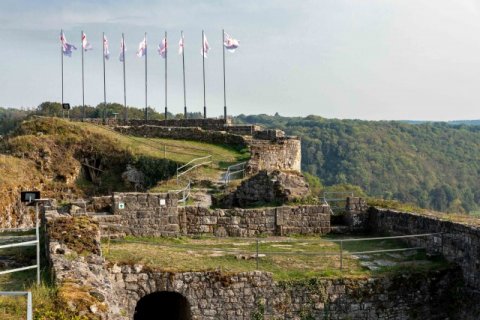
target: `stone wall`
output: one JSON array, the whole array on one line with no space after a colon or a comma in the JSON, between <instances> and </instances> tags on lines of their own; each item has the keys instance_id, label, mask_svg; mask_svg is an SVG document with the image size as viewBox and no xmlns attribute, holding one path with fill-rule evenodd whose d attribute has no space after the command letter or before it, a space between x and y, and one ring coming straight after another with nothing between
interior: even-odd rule
<instances>
[{"instance_id":1,"label":"stone wall","mask_svg":"<svg viewBox=\"0 0 480 320\"><path fill-rule=\"evenodd\" d=\"M113 215L106 215L97 217L104 231L103 236L115 234L141 236L169 236L207 234L218 236L233 236L244 237L264 235L314 234L327 234L330 230L330 220L329 207L322 205L288 206L257 209L212 209L196 206L177 207L177 198L175 194L156 193L114 193L113 200Z\"/></svg>"},{"instance_id":2,"label":"stone wall","mask_svg":"<svg viewBox=\"0 0 480 320\"><path fill-rule=\"evenodd\" d=\"M284 172L276 170L268 173L265 169L245 180L232 192L218 200L218 205L223 208L228 208L237 207L244 208L250 206L269 204L275 204L280 205L290 201L302 199L310 194L308 184L300 173L294 172Z\"/></svg>"},{"instance_id":3,"label":"stone wall","mask_svg":"<svg viewBox=\"0 0 480 320\"><path fill-rule=\"evenodd\" d=\"M189 206L185 207L179 207L180 216L185 216L179 220L185 221L185 225L181 226L183 233L191 235L202 234L211 234L217 236L250 237L262 235L316 234L321 235L330 232L330 216L328 207L324 206L290 206L255 209L221 209L211 210L207 208Z\"/></svg>"},{"instance_id":4,"label":"stone wall","mask_svg":"<svg viewBox=\"0 0 480 320\"><path fill-rule=\"evenodd\" d=\"M137 303L141 298L156 292L178 292L188 300L192 319L197 320L211 320L292 319L447 319L457 315L455 296L452 296L458 286L458 272L449 269L441 271L376 278L330 279L310 279L285 283L274 282L270 274L258 271L241 273L225 274L218 272L156 272L138 265L132 266L114 266L110 270L118 303L123 306L128 319L132 319Z\"/></svg>"},{"instance_id":5,"label":"stone wall","mask_svg":"<svg viewBox=\"0 0 480 320\"><path fill-rule=\"evenodd\" d=\"M254 131L252 135L254 139L264 140L268 140L272 141L278 138L284 138L285 136L285 132L281 130L275 129L264 129L266 130L262 130Z\"/></svg>"},{"instance_id":6,"label":"stone wall","mask_svg":"<svg viewBox=\"0 0 480 320\"><path fill-rule=\"evenodd\" d=\"M246 125L231 124L224 127L223 130L224 130L230 133L235 134L241 135L252 136L258 131L262 131L263 129L261 126L257 125L250 125L246 124Z\"/></svg>"},{"instance_id":7,"label":"stone wall","mask_svg":"<svg viewBox=\"0 0 480 320\"><path fill-rule=\"evenodd\" d=\"M113 214L120 217L111 227L111 230L123 231L126 234L137 236L174 236L179 235L180 230L179 223L179 218L177 208L177 195L170 193L113 193ZM103 225L108 227L109 222L104 222Z\"/></svg>"},{"instance_id":8,"label":"stone wall","mask_svg":"<svg viewBox=\"0 0 480 320\"><path fill-rule=\"evenodd\" d=\"M252 174L258 173L260 170L275 171L273 170L288 171L292 171L301 172L301 143L299 138L293 137L285 137L272 140L261 140L257 139L250 141L249 146L250 146L251 158L248 163L247 168L247 173Z\"/></svg>"},{"instance_id":9,"label":"stone wall","mask_svg":"<svg viewBox=\"0 0 480 320\"><path fill-rule=\"evenodd\" d=\"M214 131L204 130L198 127L169 127L161 126L141 125L139 126L118 126L114 129L124 134L143 137L161 138L197 141L215 144L224 144L234 146L246 147L248 142L240 135L232 134L221 131Z\"/></svg>"},{"instance_id":10,"label":"stone wall","mask_svg":"<svg viewBox=\"0 0 480 320\"><path fill-rule=\"evenodd\" d=\"M222 131L226 125L231 125L231 118L226 120L222 118L221 119L209 118L205 119L201 118L202 119L178 119L156 120L149 120L146 124L145 120L138 119L134 119L128 120L128 125L133 126L138 126L147 124L153 126L179 127L196 127L200 128L204 130L209 130Z\"/></svg>"},{"instance_id":11,"label":"stone wall","mask_svg":"<svg viewBox=\"0 0 480 320\"><path fill-rule=\"evenodd\" d=\"M98 226L88 217L65 218L52 211L44 214L48 222L46 245L60 297L69 309L88 318L107 320L123 320L132 319L138 301L152 292L176 292L187 299L191 315L193 320L272 319L363 319L478 319L478 311L475 303L463 296L461 276L457 269L451 268L425 272L394 274L371 278L311 278L281 282L275 281L270 273L260 271L237 273L226 273L209 271L197 272L168 272L138 265L118 265L110 263L101 257Z\"/></svg>"},{"instance_id":12,"label":"stone wall","mask_svg":"<svg viewBox=\"0 0 480 320\"><path fill-rule=\"evenodd\" d=\"M402 235L432 233L442 233L434 237L418 238L412 242L416 245L426 245L429 251L442 253L447 260L460 266L463 272L464 278L467 285L472 288L480 288L480 228L476 225L469 225L443 220L439 216L400 212L386 209L374 208L370 208L368 212L368 224L367 226L370 231Z\"/></svg>"}]
</instances>

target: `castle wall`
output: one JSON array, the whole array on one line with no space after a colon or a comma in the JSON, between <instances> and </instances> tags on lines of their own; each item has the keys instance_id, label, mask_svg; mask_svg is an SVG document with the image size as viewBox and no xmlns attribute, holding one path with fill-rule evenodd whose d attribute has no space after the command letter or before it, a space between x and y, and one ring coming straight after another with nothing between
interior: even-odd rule
<instances>
[{"instance_id":1,"label":"castle wall","mask_svg":"<svg viewBox=\"0 0 480 320\"><path fill-rule=\"evenodd\" d=\"M168 236L206 234L221 236L227 236L250 237L264 235L313 234L327 234L330 230L330 216L328 207L322 205L288 206L254 209L211 209L194 206L177 207L177 195L162 193L114 193L113 200L113 215L99 216L98 220L105 230L104 236L118 232L123 235L146 236Z\"/></svg>"},{"instance_id":2,"label":"castle wall","mask_svg":"<svg viewBox=\"0 0 480 320\"><path fill-rule=\"evenodd\" d=\"M119 265L107 263L100 255L99 230L88 217L70 219L61 223L56 212L45 214L48 221L46 244L56 283L60 290L77 290L78 295L65 302L73 309L88 317L94 317L104 320L123 320L132 319L138 301L149 294L157 292L177 292L187 299L193 320L199 320L302 319L450 319L478 319L478 314L473 313L478 307L462 293L461 276L456 268L445 268L440 270L387 274L381 277L325 278L309 278L301 280L275 281L270 273L260 271L236 273L225 273L218 271L188 272L169 272L147 266L126 263ZM59 241L58 237L66 232L71 232L70 238L76 240L72 242ZM77 255L72 250L71 244L76 248ZM85 232L94 236L85 237Z\"/></svg>"},{"instance_id":3,"label":"castle wall","mask_svg":"<svg viewBox=\"0 0 480 320\"><path fill-rule=\"evenodd\" d=\"M177 207L177 195L170 193L114 193L113 198L113 212L114 216L106 216L103 225L108 227L108 224L112 225L108 230L116 230L128 235L141 236L175 236L180 234L179 217Z\"/></svg>"},{"instance_id":4,"label":"castle wall","mask_svg":"<svg viewBox=\"0 0 480 320\"><path fill-rule=\"evenodd\" d=\"M301 281L277 282L272 279L271 274L259 271L229 274L218 272L179 272L175 273L145 270L140 266L114 266L110 269L112 282L119 304L123 306L128 318L132 318L137 302L143 297L151 293L165 291L181 293L189 302L192 320L219 320L284 319L289 320L300 319L447 319L451 315L457 315L451 294L455 289L458 273L454 270L448 270L374 278L332 279L309 279Z\"/></svg>"},{"instance_id":5,"label":"castle wall","mask_svg":"<svg viewBox=\"0 0 480 320\"><path fill-rule=\"evenodd\" d=\"M240 135L232 134L222 131L216 131L204 130L199 127L174 127L143 125L138 126L118 126L114 129L124 134L143 137L160 138L183 140L197 141L215 144L223 144L233 146L241 146L245 147L247 144L246 140Z\"/></svg>"},{"instance_id":6,"label":"castle wall","mask_svg":"<svg viewBox=\"0 0 480 320\"><path fill-rule=\"evenodd\" d=\"M187 223L182 227L186 234L192 235L199 234L209 234L219 236L248 237L263 235L315 234L321 235L330 232L330 215L327 207L323 206L288 206L257 209L221 209L211 210L207 208L188 206L179 208L180 215L186 215L182 220Z\"/></svg>"},{"instance_id":7,"label":"castle wall","mask_svg":"<svg viewBox=\"0 0 480 320\"><path fill-rule=\"evenodd\" d=\"M480 230L478 226L458 223L444 220L437 216L402 212L392 210L376 208L370 208L368 212L368 217L367 226L370 231L402 235L432 233L440 233L433 237L419 238L409 241L416 245L425 245L430 252L435 252L442 253L447 260L461 266L466 284L472 288L478 288L480 284Z\"/></svg>"}]
</instances>

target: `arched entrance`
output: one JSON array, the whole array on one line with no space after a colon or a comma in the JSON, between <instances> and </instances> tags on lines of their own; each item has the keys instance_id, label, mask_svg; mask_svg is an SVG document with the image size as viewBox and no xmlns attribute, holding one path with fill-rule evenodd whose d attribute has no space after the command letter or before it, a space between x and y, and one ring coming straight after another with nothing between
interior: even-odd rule
<instances>
[{"instance_id":1,"label":"arched entrance","mask_svg":"<svg viewBox=\"0 0 480 320\"><path fill-rule=\"evenodd\" d=\"M191 320L190 304L184 296L178 293L162 291L149 294L139 300L136 306L134 316L134 320Z\"/></svg>"}]
</instances>

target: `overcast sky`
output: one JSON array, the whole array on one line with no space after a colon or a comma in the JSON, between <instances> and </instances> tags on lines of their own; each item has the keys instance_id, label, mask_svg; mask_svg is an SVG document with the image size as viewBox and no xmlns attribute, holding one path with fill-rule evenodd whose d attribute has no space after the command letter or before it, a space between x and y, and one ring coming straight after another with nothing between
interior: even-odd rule
<instances>
[{"instance_id":1,"label":"overcast sky","mask_svg":"<svg viewBox=\"0 0 480 320\"><path fill-rule=\"evenodd\" d=\"M44 101L61 101L60 45L59 38L60 28L64 29L68 41L80 47L80 33L83 29L94 48L85 54L85 102L94 106L103 100L103 83L101 45L101 36L104 31L110 42L111 59L107 63L107 101L123 102L122 64L118 60L121 33L125 32L127 47L127 104L140 107L144 106L144 61L134 55L145 31L149 35L149 105L161 111L164 103L164 66L156 48L166 29L170 40L169 71L169 111L176 113L183 112L181 57L176 53L180 30L184 30L186 46L187 99L188 111L203 111L202 87L201 30L204 29L212 49L206 62L206 85L208 115L217 116L223 113L223 90L221 32L222 28L239 40L241 47L233 54L227 52L227 103L230 114L278 113L288 116L318 115L330 118L447 120L480 118L480 0L304 0L300 1L264 0L159 1L147 0L85 0L81 1L1 0L0 5L0 89L0 107L33 107ZM72 58L65 58L65 101L81 105L81 51L75 51Z\"/></svg>"}]
</instances>

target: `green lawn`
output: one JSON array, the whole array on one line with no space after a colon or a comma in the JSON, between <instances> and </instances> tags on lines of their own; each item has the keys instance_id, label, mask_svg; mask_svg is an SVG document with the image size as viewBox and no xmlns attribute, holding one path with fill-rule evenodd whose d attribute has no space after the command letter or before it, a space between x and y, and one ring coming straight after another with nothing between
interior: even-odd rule
<instances>
[{"instance_id":1,"label":"green lawn","mask_svg":"<svg viewBox=\"0 0 480 320\"><path fill-rule=\"evenodd\" d=\"M350 252L357 252L386 249L394 249L405 248L406 244L398 240L392 240L349 242L343 242L342 269L340 271L340 237L329 236L322 238L318 237L262 238L258 241L259 257L259 270L271 272L276 280L282 280L315 277L334 277L375 275L397 270L413 269L437 268L444 265L444 261L434 261L428 260L423 251L414 252L403 255L402 253L386 254L350 254ZM122 264L143 264L155 269L173 271L192 271L221 270L227 272L240 272L257 270L256 259L257 239L235 238L211 238L201 237L197 239L184 237L180 238L140 238L128 237L122 241L103 242L103 251L106 257L110 261ZM376 266L372 261L378 261L389 265ZM365 264L373 264L375 270L367 269Z\"/></svg>"}]
</instances>

